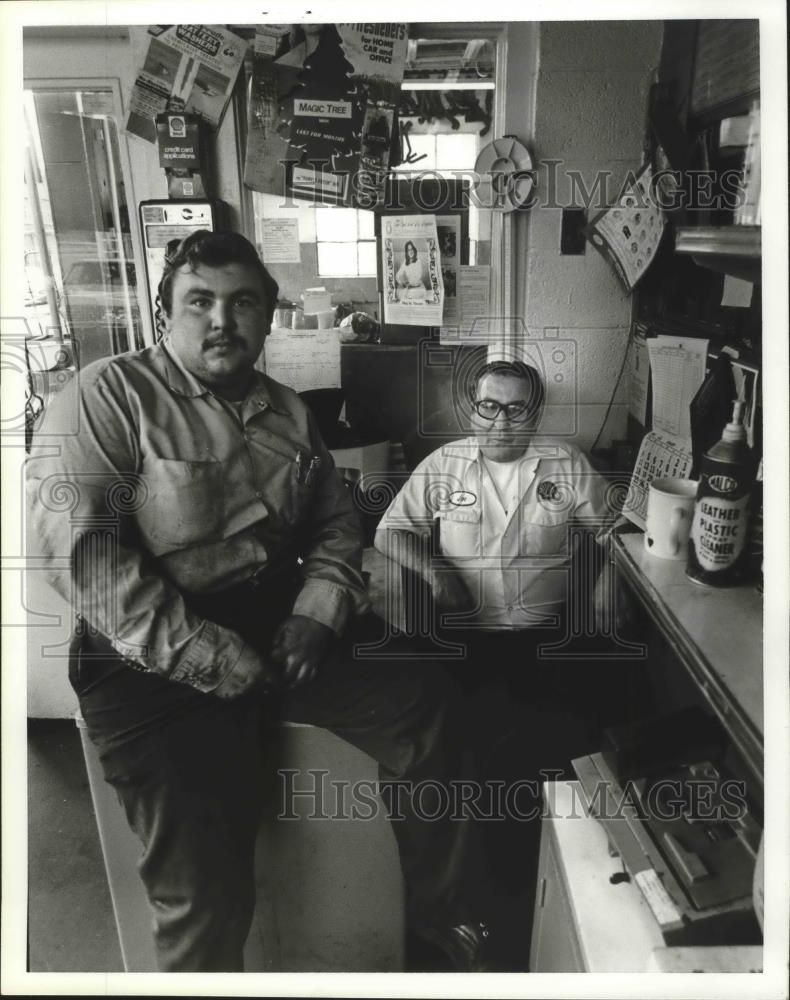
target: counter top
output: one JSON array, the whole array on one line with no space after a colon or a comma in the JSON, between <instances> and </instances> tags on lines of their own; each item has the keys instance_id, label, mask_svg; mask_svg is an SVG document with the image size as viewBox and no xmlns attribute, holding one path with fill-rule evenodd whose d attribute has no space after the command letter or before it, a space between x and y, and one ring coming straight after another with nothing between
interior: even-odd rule
<instances>
[{"instance_id":1,"label":"counter top","mask_svg":"<svg viewBox=\"0 0 790 1000\"><path fill-rule=\"evenodd\" d=\"M637 532L613 535L615 562L655 623L671 644L731 736L758 775L762 777L763 719L762 598L752 583L726 588L713 588L694 583L685 576L685 561L663 560L649 554L644 548L643 533Z\"/></svg>"}]
</instances>

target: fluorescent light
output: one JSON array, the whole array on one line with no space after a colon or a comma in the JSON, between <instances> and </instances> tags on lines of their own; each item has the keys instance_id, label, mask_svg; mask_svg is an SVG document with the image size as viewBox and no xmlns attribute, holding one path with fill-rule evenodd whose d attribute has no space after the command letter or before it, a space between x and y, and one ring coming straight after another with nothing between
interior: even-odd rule
<instances>
[{"instance_id":1,"label":"fluorescent light","mask_svg":"<svg viewBox=\"0 0 790 1000\"><path fill-rule=\"evenodd\" d=\"M495 90L495 83L491 81L474 82L470 81L454 82L450 81L432 82L422 82L404 81L401 85L401 90L417 91L418 90Z\"/></svg>"}]
</instances>

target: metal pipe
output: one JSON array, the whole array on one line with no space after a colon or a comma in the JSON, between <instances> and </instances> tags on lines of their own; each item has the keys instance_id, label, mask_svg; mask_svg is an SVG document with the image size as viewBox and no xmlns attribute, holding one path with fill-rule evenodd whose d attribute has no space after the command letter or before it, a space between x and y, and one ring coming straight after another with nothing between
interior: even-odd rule
<instances>
[{"instance_id":1,"label":"metal pipe","mask_svg":"<svg viewBox=\"0 0 790 1000\"><path fill-rule=\"evenodd\" d=\"M112 136L107 117L102 117L102 124L104 133L108 167L110 178L111 204L112 216L116 235L120 273L124 296L124 308L128 333L127 340L128 349L138 349L139 345L136 340L126 264L125 250L118 197L117 183L112 142Z\"/></svg>"},{"instance_id":2,"label":"metal pipe","mask_svg":"<svg viewBox=\"0 0 790 1000\"><path fill-rule=\"evenodd\" d=\"M50 316L50 330L54 330L55 336L59 343L63 342L63 335L57 303L57 293L53 275L52 265L45 237L43 214L41 208L36 181L37 172L30 143L26 147L26 182L31 203L34 227L34 239L41 263L45 281L47 300Z\"/></svg>"}]
</instances>

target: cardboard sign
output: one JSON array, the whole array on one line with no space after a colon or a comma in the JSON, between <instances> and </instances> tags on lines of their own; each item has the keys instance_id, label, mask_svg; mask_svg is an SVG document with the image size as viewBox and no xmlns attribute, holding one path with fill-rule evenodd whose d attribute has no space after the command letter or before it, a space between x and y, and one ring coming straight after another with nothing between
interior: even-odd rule
<instances>
[{"instance_id":1,"label":"cardboard sign","mask_svg":"<svg viewBox=\"0 0 790 1000\"><path fill-rule=\"evenodd\" d=\"M169 108L179 106L198 115L212 127L217 128L221 122L247 49L246 40L218 25L154 25L147 28L130 27L130 39L139 67L132 89L125 126L127 132L153 143L157 140L155 117Z\"/></svg>"},{"instance_id":2,"label":"cardboard sign","mask_svg":"<svg viewBox=\"0 0 790 1000\"><path fill-rule=\"evenodd\" d=\"M325 25L293 25L289 36L280 38L276 57L266 54L261 45L255 48L244 181L248 187L267 193L371 209L383 191L396 124L396 111L405 64L407 41L405 24L329 24Z\"/></svg>"},{"instance_id":3,"label":"cardboard sign","mask_svg":"<svg viewBox=\"0 0 790 1000\"><path fill-rule=\"evenodd\" d=\"M185 113L179 114L165 113L157 116L156 124L160 166L167 169L190 170L201 170L201 154L199 124L197 116Z\"/></svg>"}]
</instances>

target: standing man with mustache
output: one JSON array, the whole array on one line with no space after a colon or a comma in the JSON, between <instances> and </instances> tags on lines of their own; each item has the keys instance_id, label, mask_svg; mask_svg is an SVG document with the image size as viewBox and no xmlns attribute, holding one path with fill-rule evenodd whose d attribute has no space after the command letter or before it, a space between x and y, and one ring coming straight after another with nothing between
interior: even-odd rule
<instances>
[{"instance_id":1,"label":"standing man with mustache","mask_svg":"<svg viewBox=\"0 0 790 1000\"><path fill-rule=\"evenodd\" d=\"M355 660L353 644L378 639L383 629L369 618L361 571L362 537L357 513L309 412L296 393L254 369L271 324L278 288L249 242L236 233L199 231L186 238L168 261L158 290L165 337L156 346L90 364L52 404L47 426L64 430L55 450L50 436L30 461L31 514L48 561L49 579L78 613L69 675L108 782L115 788L143 848L139 868L150 902L159 967L164 971L239 971L255 904L254 851L265 775L258 732L263 712L328 728L376 758L400 816L393 824L407 888L407 917L413 930L442 945L460 968L475 968L481 931L463 896L469 823L448 817L426 822L398 786L447 781L455 766L446 735L446 708L436 671L422 671L416 663Z\"/></svg>"}]
</instances>

